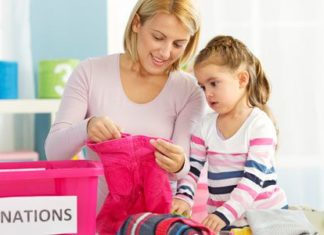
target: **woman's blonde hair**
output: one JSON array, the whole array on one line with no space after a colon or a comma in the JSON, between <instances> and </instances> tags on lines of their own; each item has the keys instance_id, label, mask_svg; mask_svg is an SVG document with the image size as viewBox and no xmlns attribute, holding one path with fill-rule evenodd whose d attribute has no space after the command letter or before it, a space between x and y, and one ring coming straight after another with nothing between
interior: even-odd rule
<instances>
[{"instance_id":1,"label":"woman's blonde hair","mask_svg":"<svg viewBox=\"0 0 324 235\"><path fill-rule=\"evenodd\" d=\"M271 90L269 82L259 60L241 41L230 36L225 36L221 35L213 38L207 45L203 50L201 50L195 60L194 67L204 62L208 62L216 64L221 66L225 66L234 71L238 69L241 65L245 65L248 73L249 73L249 82L247 86L248 105L250 105L253 107L257 107L266 112L273 122L278 132L274 118L270 110L267 105L270 95Z\"/></svg>"},{"instance_id":2,"label":"woman's blonde hair","mask_svg":"<svg viewBox=\"0 0 324 235\"><path fill-rule=\"evenodd\" d=\"M148 20L153 17L156 13L161 12L171 14L177 17L188 29L191 33L191 37L183 54L171 67L171 71L178 69L181 65L185 63L192 57L196 50L200 34L200 19L199 14L197 8L192 0L138 0L129 18L124 35L124 48L125 52L129 53L133 61L138 61L137 40L137 34L133 32L132 25L134 18L136 14L140 17L140 21L142 25Z\"/></svg>"}]
</instances>

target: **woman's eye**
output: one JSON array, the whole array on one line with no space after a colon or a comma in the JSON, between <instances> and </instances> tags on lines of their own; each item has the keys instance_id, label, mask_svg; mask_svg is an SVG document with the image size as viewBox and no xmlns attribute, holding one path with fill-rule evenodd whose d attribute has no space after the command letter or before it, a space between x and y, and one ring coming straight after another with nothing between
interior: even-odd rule
<instances>
[{"instance_id":1,"label":"woman's eye","mask_svg":"<svg viewBox=\"0 0 324 235\"><path fill-rule=\"evenodd\" d=\"M178 43L174 43L174 45L176 48L180 48L183 47L183 44Z\"/></svg>"},{"instance_id":2,"label":"woman's eye","mask_svg":"<svg viewBox=\"0 0 324 235\"><path fill-rule=\"evenodd\" d=\"M153 34L154 39L158 40L159 41L164 39L162 37L154 36Z\"/></svg>"}]
</instances>

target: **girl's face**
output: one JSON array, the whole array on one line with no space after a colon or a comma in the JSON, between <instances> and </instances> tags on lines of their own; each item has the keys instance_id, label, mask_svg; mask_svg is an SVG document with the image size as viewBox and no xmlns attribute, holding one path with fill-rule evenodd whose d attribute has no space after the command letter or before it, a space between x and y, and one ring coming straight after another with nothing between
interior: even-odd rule
<instances>
[{"instance_id":1,"label":"girl's face","mask_svg":"<svg viewBox=\"0 0 324 235\"><path fill-rule=\"evenodd\" d=\"M195 75L201 88L203 89L209 106L216 112L220 114L225 114L231 112L239 104L243 97L245 92L245 87L240 81L238 72L229 70L226 66L220 66L210 63L206 64L202 64L195 66Z\"/></svg>"},{"instance_id":2,"label":"girl's face","mask_svg":"<svg viewBox=\"0 0 324 235\"><path fill-rule=\"evenodd\" d=\"M158 13L148 20L142 25L138 16L135 17L133 23L132 28L135 33L137 33L137 50L140 63L144 70L150 74L155 75L165 74L169 70L173 63L179 59L183 55L190 38L190 33L186 27L174 16L166 13Z\"/></svg>"}]
</instances>

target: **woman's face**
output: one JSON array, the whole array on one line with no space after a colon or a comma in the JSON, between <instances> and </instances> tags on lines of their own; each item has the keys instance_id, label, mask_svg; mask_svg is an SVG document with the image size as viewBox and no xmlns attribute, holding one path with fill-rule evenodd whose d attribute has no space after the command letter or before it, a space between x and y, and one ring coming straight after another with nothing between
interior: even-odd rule
<instances>
[{"instance_id":1,"label":"woman's face","mask_svg":"<svg viewBox=\"0 0 324 235\"><path fill-rule=\"evenodd\" d=\"M190 31L173 15L162 13L158 13L141 25L138 16L135 17L132 28L135 33L137 33L137 48L139 60L142 67L147 73L155 75L165 74L169 70L173 63L179 59L183 55L190 38Z\"/></svg>"}]
</instances>

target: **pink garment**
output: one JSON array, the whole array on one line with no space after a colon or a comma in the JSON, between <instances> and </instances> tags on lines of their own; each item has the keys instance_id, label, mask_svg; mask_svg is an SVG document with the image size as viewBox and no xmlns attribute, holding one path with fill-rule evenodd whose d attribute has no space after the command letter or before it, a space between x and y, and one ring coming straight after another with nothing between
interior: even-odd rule
<instances>
[{"instance_id":1,"label":"pink garment","mask_svg":"<svg viewBox=\"0 0 324 235\"><path fill-rule=\"evenodd\" d=\"M106 179L110 193L107 197L101 210L97 218L97 231L101 234L115 234L126 218L130 215L142 212L169 213L171 208L172 194L167 172L158 166L155 161L154 151L154 147L149 143L150 137L139 135L132 136L123 134L122 138L98 143L88 143L88 146L98 154L104 166L104 170Z\"/></svg>"},{"instance_id":2,"label":"pink garment","mask_svg":"<svg viewBox=\"0 0 324 235\"><path fill-rule=\"evenodd\" d=\"M207 183L199 182L197 185L197 187L194 198L194 203L192 207L192 212L191 219L201 223L208 215L207 205L208 195L209 197L208 187Z\"/></svg>"},{"instance_id":3,"label":"pink garment","mask_svg":"<svg viewBox=\"0 0 324 235\"><path fill-rule=\"evenodd\" d=\"M200 177L198 181L196 191L194 197L194 202L192 207L192 211L191 218L192 219L198 222L202 222L208 215L207 205L207 201L209 196L208 186L207 179L207 163L206 165L201 171Z\"/></svg>"}]
</instances>

